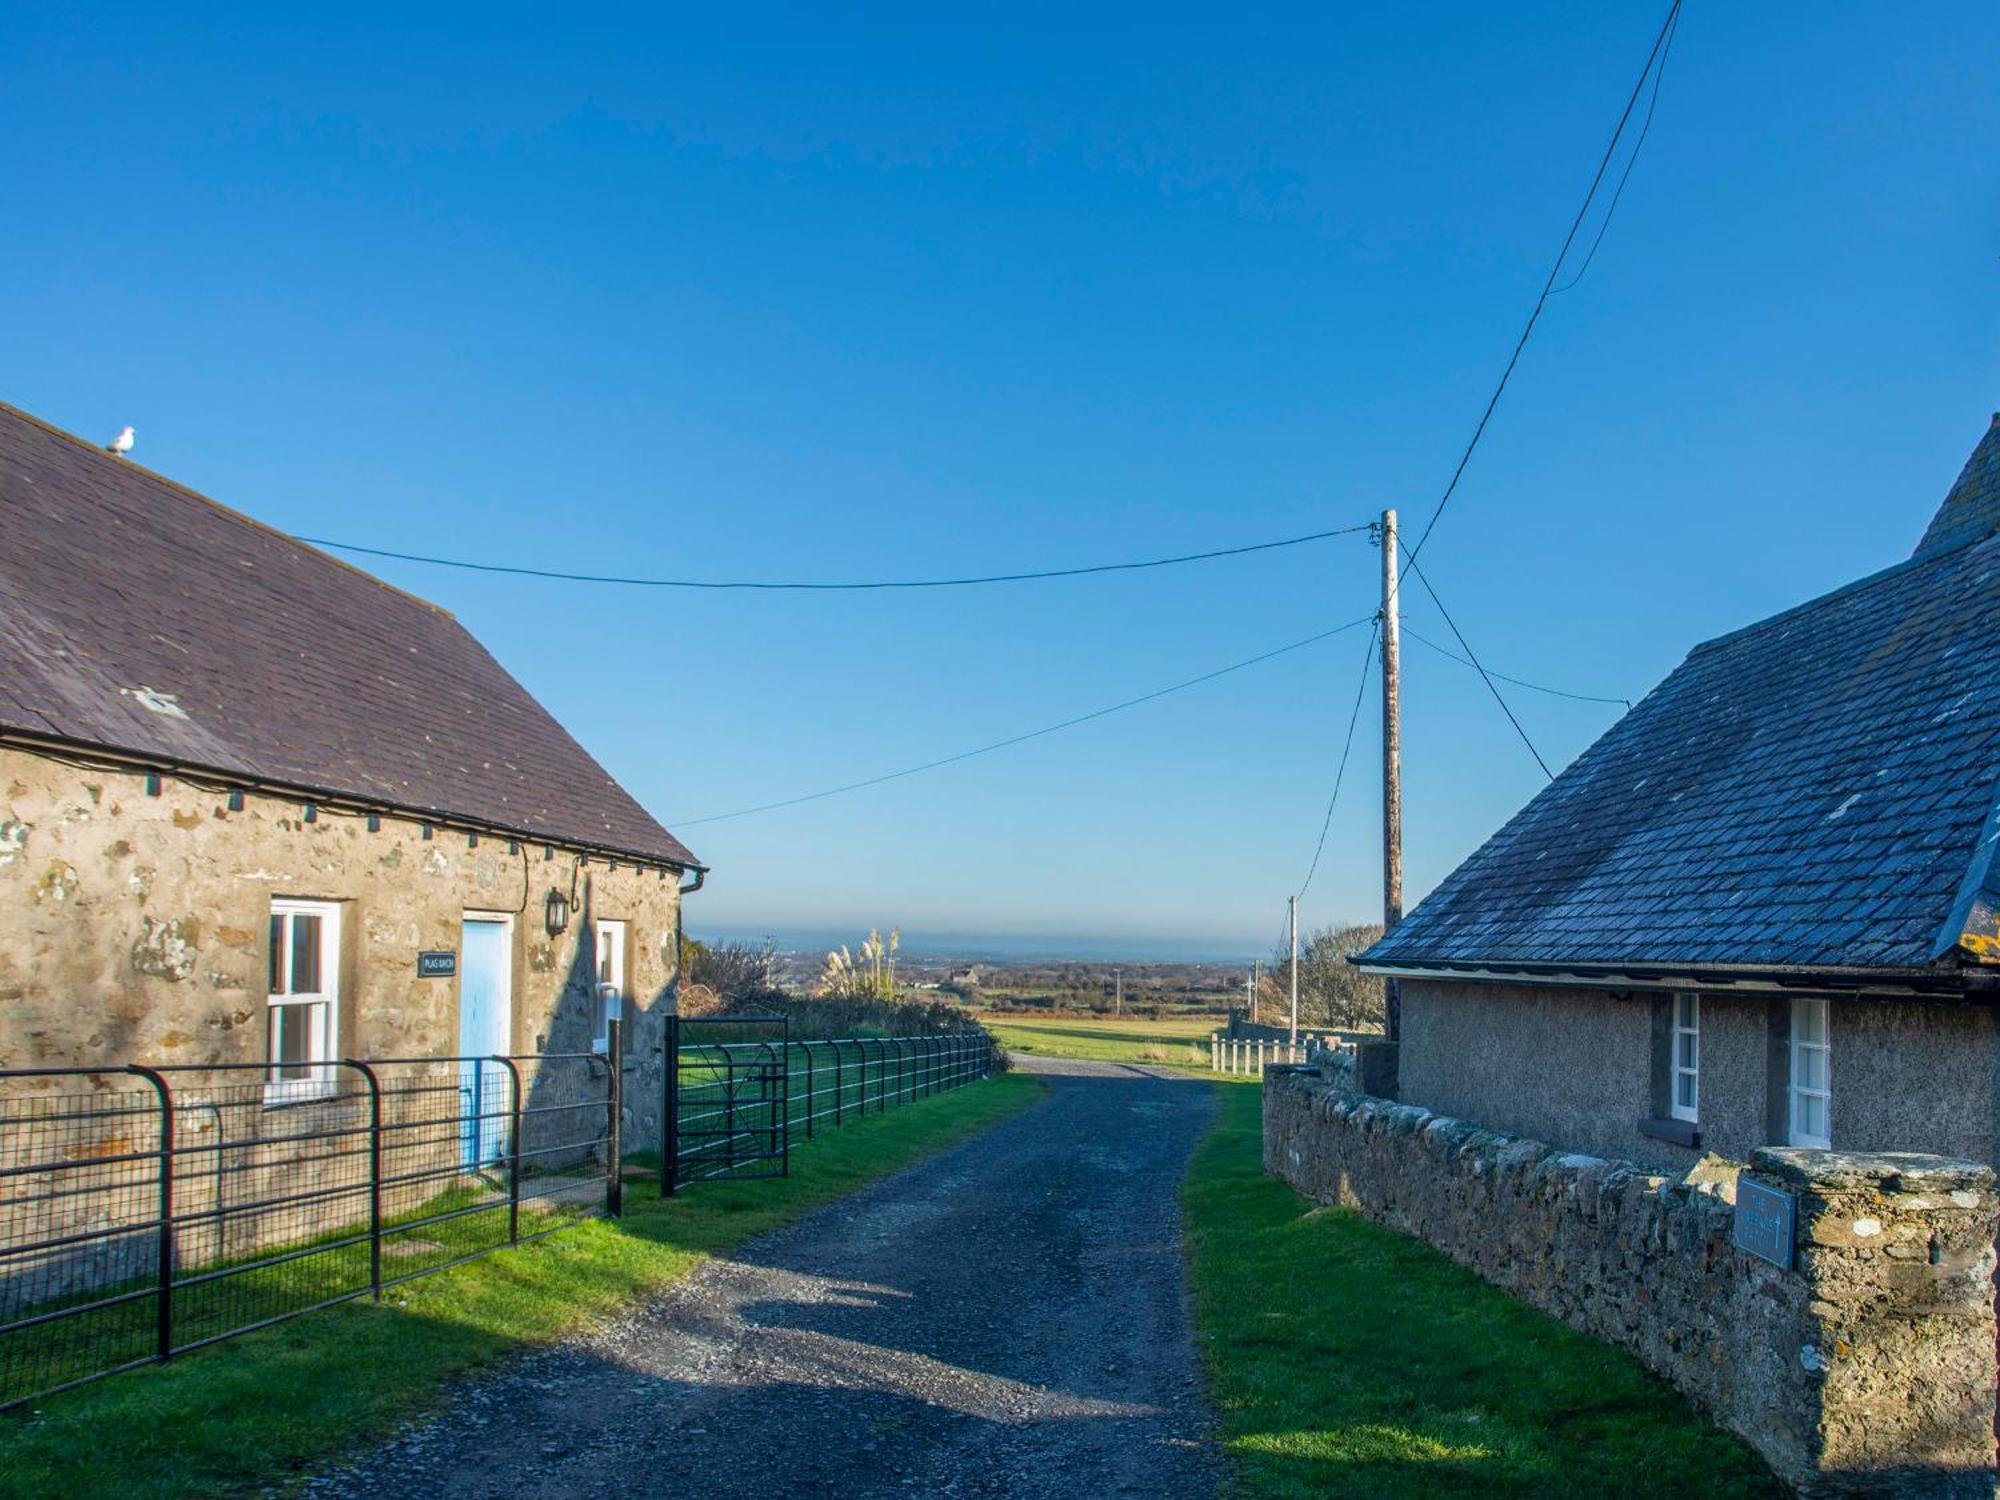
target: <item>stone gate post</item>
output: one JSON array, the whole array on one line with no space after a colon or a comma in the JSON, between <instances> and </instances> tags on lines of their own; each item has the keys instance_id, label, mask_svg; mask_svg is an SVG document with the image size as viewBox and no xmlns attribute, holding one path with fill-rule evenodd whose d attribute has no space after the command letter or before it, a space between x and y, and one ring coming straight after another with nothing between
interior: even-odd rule
<instances>
[{"instance_id":1,"label":"stone gate post","mask_svg":"<svg viewBox=\"0 0 2000 1500\"><path fill-rule=\"evenodd\" d=\"M1996 1331L1994 1297L1996 1202L1990 1168L1934 1156L1769 1148L1755 1152L1749 1177L1796 1196L1795 1256L1804 1292L1770 1330L1787 1389L1775 1390L1773 1443L1761 1447L1780 1474L1808 1495L1962 1494L1987 1500L1995 1494Z\"/></svg>"}]
</instances>

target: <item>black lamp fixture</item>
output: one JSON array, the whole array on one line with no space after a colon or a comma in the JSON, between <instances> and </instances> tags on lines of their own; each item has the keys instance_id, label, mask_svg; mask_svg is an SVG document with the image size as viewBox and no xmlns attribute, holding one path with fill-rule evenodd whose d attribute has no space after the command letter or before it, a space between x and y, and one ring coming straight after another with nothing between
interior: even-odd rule
<instances>
[{"instance_id":1,"label":"black lamp fixture","mask_svg":"<svg viewBox=\"0 0 2000 1500\"><path fill-rule=\"evenodd\" d=\"M570 903L568 898L560 889L550 888L545 901L545 923L550 936L558 936L566 930L570 919Z\"/></svg>"}]
</instances>

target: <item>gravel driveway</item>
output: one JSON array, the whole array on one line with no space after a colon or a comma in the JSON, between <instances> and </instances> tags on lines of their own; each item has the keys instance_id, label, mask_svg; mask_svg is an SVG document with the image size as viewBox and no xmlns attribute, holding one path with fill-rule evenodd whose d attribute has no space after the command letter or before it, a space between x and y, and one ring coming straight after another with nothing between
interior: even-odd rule
<instances>
[{"instance_id":1,"label":"gravel driveway","mask_svg":"<svg viewBox=\"0 0 2000 1500\"><path fill-rule=\"evenodd\" d=\"M605 1333L559 1346L459 1387L447 1412L309 1482L316 1497L572 1497L1213 1495L1219 1478L1183 1294L1175 1188L1213 1107L1211 1088L1118 1065L1019 1058L1018 1064L1051 1077L1052 1097L981 1135L742 1247Z\"/></svg>"}]
</instances>

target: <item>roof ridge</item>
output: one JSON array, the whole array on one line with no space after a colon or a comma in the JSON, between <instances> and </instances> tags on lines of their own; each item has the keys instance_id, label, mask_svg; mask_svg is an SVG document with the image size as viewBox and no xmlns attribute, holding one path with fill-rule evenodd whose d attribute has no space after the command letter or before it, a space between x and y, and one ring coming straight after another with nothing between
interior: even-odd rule
<instances>
[{"instance_id":1,"label":"roof ridge","mask_svg":"<svg viewBox=\"0 0 2000 1500\"><path fill-rule=\"evenodd\" d=\"M1934 550L1945 550L1964 542L1982 539L2000 530L2000 412L1996 412L1919 540L1913 555L1921 556Z\"/></svg>"},{"instance_id":2,"label":"roof ridge","mask_svg":"<svg viewBox=\"0 0 2000 1500\"><path fill-rule=\"evenodd\" d=\"M1811 608L1871 586L1913 565L1936 562L2000 534L2000 526L1981 526L1968 518L1989 491L2000 490L2000 480L1989 481L1989 471L2000 472L2000 412L1996 412L1925 532L1916 549L1910 556L1782 610L1695 645L1687 652L1689 658Z\"/></svg>"},{"instance_id":3,"label":"roof ridge","mask_svg":"<svg viewBox=\"0 0 2000 1500\"><path fill-rule=\"evenodd\" d=\"M1692 646L1686 655L1689 659L1842 597L1862 591L1908 570L1944 562L1963 550L1994 540L1993 536L1970 537L1908 557L1779 611Z\"/></svg>"},{"instance_id":4,"label":"roof ridge","mask_svg":"<svg viewBox=\"0 0 2000 1500\"><path fill-rule=\"evenodd\" d=\"M312 545L272 525L201 492L184 483L130 459L111 455L101 447L5 400L0 400L0 412L17 418L57 438L76 446L95 460L115 466L118 471L134 471L181 494L296 549L337 566L374 585L398 595L457 623L453 612L428 599L392 584L359 566Z\"/></svg>"}]
</instances>

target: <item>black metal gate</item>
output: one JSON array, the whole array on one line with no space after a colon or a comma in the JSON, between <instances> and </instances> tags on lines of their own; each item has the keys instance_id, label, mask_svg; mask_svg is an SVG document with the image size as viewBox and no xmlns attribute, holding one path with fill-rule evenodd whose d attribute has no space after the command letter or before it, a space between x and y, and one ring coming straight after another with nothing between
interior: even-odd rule
<instances>
[{"instance_id":1,"label":"black metal gate","mask_svg":"<svg viewBox=\"0 0 2000 1500\"><path fill-rule=\"evenodd\" d=\"M730 1014L694 1018L666 1017L665 1026L662 1192L671 1196L684 1182L787 1176L790 1126L789 1018L781 1014Z\"/></svg>"}]
</instances>

